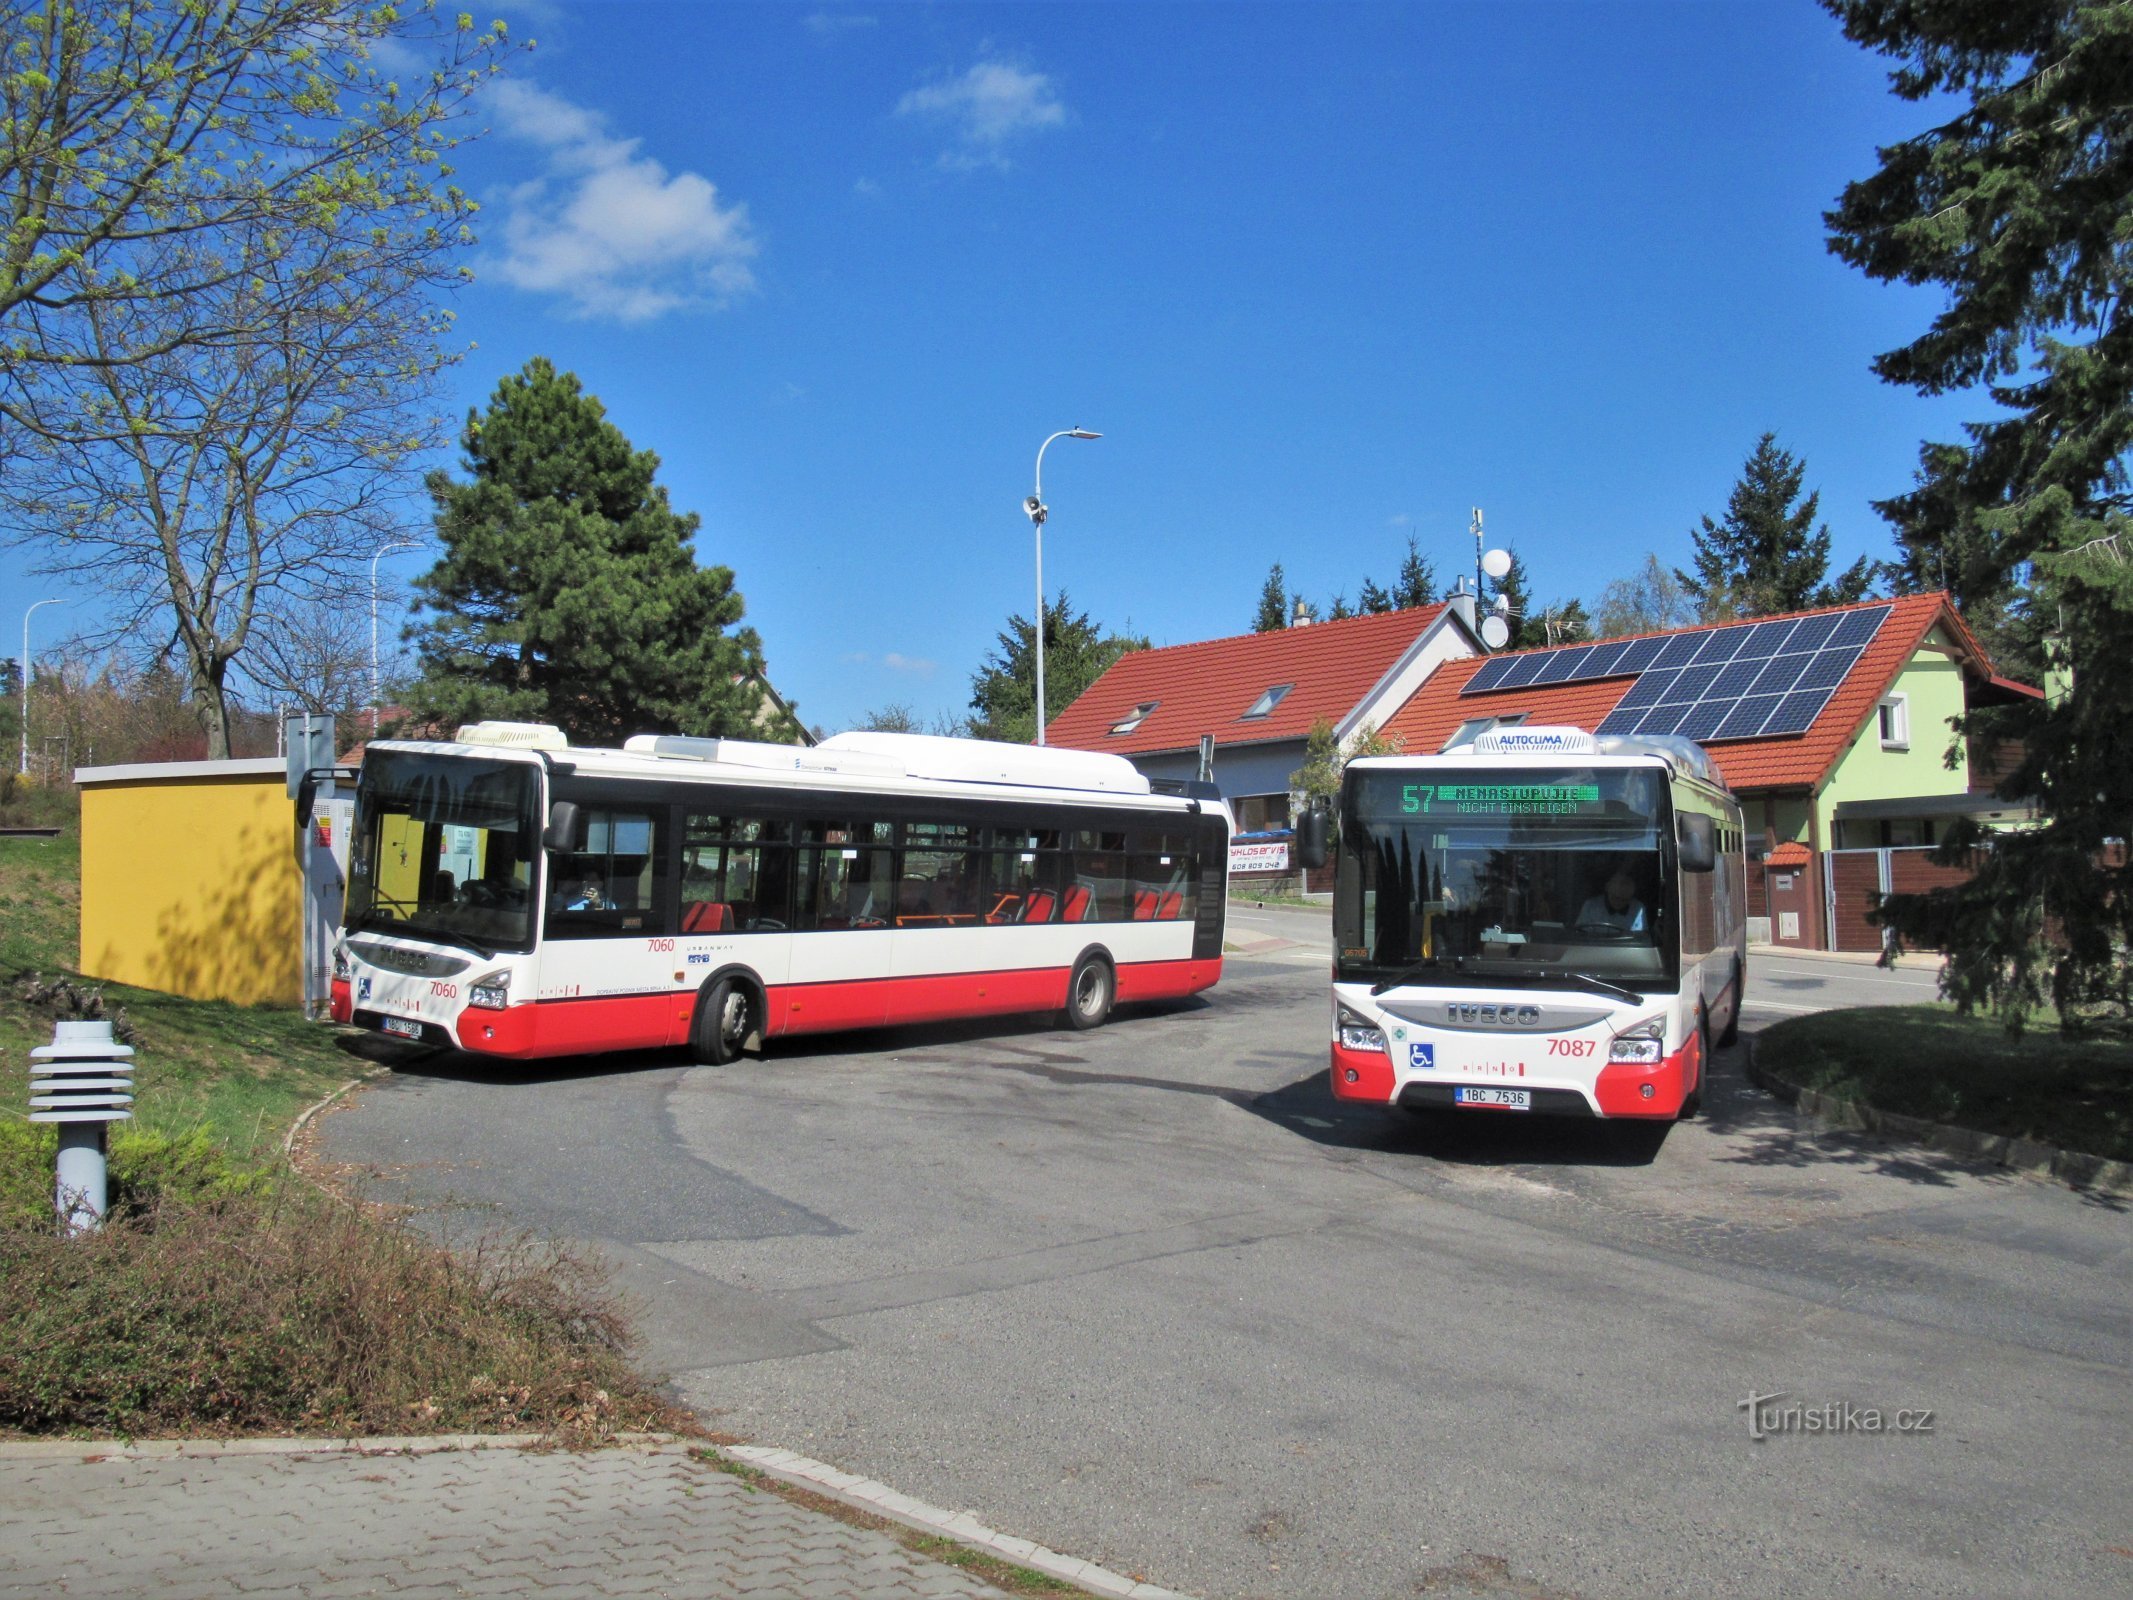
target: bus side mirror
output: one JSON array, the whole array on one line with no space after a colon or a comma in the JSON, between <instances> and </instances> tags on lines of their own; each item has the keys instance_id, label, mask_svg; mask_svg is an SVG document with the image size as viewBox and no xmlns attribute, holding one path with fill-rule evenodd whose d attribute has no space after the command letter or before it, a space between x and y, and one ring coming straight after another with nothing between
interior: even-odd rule
<instances>
[{"instance_id":1,"label":"bus side mirror","mask_svg":"<svg viewBox=\"0 0 2133 1600\"><path fill-rule=\"evenodd\" d=\"M1678 837L1681 868L1686 872L1705 873L1714 871L1716 863L1716 823L1711 817L1682 813L1678 818Z\"/></svg>"},{"instance_id":2,"label":"bus side mirror","mask_svg":"<svg viewBox=\"0 0 2133 1600\"><path fill-rule=\"evenodd\" d=\"M545 849L554 852L571 853L580 849L582 834L580 809L576 802L565 800L552 802L542 842Z\"/></svg>"},{"instance_id":3,"label":"bus side mirror","mask_svg":"<svg viewBox=\"0 0 2133 1600\"><path fill-rule=\"evenodd\" d=\"M1298 865L1306 869L1322 869L1328 861L1328 814L1322 809L1312 807L1301 814L1296 827L1295 852Z\"/></svg>"}]
</instances>

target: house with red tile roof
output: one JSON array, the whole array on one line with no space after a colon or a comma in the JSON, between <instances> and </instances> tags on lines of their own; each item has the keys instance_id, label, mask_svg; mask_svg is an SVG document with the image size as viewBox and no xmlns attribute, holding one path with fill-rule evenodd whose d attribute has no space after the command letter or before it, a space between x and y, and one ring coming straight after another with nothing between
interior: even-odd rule
<instances>
[{"instance_id":1,"label":"house with red tile roof","mask_svg":"<svg viewBox=\"0 0 2133 1600\"><path fill-rule=\"evenodd\" d=\"M1545 650L1446 660L1383 724L1409 753L1438 752L1507 722L1575 726L1594 733L1691 737L1704 746L1742 802L1749 841L1750 916L1768 920L1767 940L1807 948L1878 950L1881 936L1865 917L1875 894L1924 888L1957 872L1928 859L1938 832L1960 815L1999 825L2022 822L2026 811L1994 797L1994 761L1965 748L1948 764L1956 740L1949 723L1965 709L2040 692L2002 677L1945 594L1925 594Z\"/></svg>"},{"instance_id":2,"label":"house with red tile roof","mask_svg":"<svg viewBox=\"0 0 2133 1600\"><path fill-rule=\"evenodd\" d=\"M1122 657L1049 725L1049 744L1121 754L1152 779L1188 780L1197 777L1202 736L1213 739L1213 779L1236 812L1240 833L1286 832L1290 818L1290 775L1303 764L1309 731L1321 718L1331 721L1342 740L1352 742L1366 725L1379 726L1445 661L1478 656L1482 648L1463 615L1450 603L1439 604L1136 652Z\"/></svg>"}]
</instances>

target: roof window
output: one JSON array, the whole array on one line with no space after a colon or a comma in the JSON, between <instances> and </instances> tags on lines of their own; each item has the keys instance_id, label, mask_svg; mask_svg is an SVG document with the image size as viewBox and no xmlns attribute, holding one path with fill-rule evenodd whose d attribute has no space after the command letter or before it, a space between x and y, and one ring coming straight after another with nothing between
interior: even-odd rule
<instances>
[{"instance_id":1,"label":"roof window","mask_svg":"<svg viewBox=\"0 0 2133 1600\"><path fill-rule=\"evenodd\" d=\"M1269 715L1293 689L1294 683L1269 686L1253 703L1239 720L1247 720L1263 718Z\"/></svg>"},{"instance_id":2,"label":"roof window","mask_svg":"<svg viewBox=\"0 0 2133 1600\"><path fill-rule=\"evenodd\" d=\"M1123 735L1133 733L1145 718L1158 707L1160 701L1151 701L1136 705L1128 715L1110 727L1109 733L1113 735Z\"/></svg>"}]
</instances>

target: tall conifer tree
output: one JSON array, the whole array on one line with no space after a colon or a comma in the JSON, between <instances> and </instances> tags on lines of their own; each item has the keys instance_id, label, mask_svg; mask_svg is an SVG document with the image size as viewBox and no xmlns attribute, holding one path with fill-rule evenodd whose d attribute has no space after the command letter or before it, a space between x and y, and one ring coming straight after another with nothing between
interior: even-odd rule
<instances>
[{"instance_id":1,"label":"tall conifer tree","mask_svg":"<svg viewBox=\"0 0 2133 1600\"><path fill-rule=\"evenodd\" d=\"M2133 1006L2133 874L2122 843L2133 830L2133 580L2129 453L2133 448L2133 206L2133 7L2124 0L2001 0L1995 4L1920 5L1916 0L1826 0L1852 40L1895 59L1891 88L1905 101L1953 100L1922 133L1882 149L1879 171L1848 186L1826 220L1831 251L1877 280L1942 286L1946 305L1919 338L1874 360L1880 377L1931 394L1981 389L1996 415L1966 428L1966 442L1925 444L1915 490L1880 507L1895 525L1909 583L1948 587L1992 642L2052 688L2050 697L1965 716L1962 730L2021 738L2027 756L2001 787L2003 797L2036 799L2041 825L1997 834L1964 886L1892 899L1885 914L1900 936L1949 953L1943 987L1962 1007L1988 1006L2014 1029L2047 997L2067 1028L2128 1024ZM1950 860L1983 841L1977 828L1957 823L1942 845Z\"/></svg>"},{"instance_id":2,"label":"tall conifer tree","mask_svg":"<svg viewBox=\"0 0 2133 1600\"><path fill-rule=\"evenodd\" d=\"M437 724L500 718L552 721L581 743L612 743L638 732L793 737L798 728L760 724L762 651L755 630L739 626L745 608L730 568L697 566L692 544L700 519L674 510L655 479L658 457L635 449L573 377L539 357L499 384L486 413L470 414L463 438L465 481L439 470L427 478L444 557L417 581L421 618L411 630L423 675L408 700L417 718Z\"/></svg>"},{"instance_id":3,"label":"tall conifer tree","mask_svg":"<svg viewBox=\"0 0 2133 1600\"><path fill-rule=\"evenodd\" d=\"M1832 538L1827 526L1817 526L1819 492L1802 493L1806 465L1777 444L1774 432L1763 433L1730 494L1722 522L1705 515L1692 534L1695 573L1677 570L1676 576L1708 620L1772 614L1857 600L1868 592L1876 565L1863 556L1833 582L1826 582Z\"/></svg>"}]
</instances>

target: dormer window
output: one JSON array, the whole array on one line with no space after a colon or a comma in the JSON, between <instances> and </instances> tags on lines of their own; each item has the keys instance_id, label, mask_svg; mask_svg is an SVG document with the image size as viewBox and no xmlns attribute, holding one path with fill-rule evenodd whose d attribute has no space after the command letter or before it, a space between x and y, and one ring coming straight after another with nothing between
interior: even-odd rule
<instances>
[{"instance_id":1,"label":"dormer window","mask_svg":"<svg viewBox=\"0 0 2133 1600\"><path fill-rule=\"evenodd\" d=\"M1125 735L1134 732L1144 719L1158 707L1160 701L1150 701L1135 706L1127 716L1111 726L1109 732L1113 735Z\"/></svg>"},{"instance_id":2,"label":"dormer window","mask_svg":"<svg viewBox=\"0 0 2133 1600\"><path fill-rule=\"evenodd\" d=\"M1295 685L1291 683L1272 686L1266 689L1242 716L1241 720L1259 719L1268 716L1292 690Z\"/></svg>"}]
</instances>

